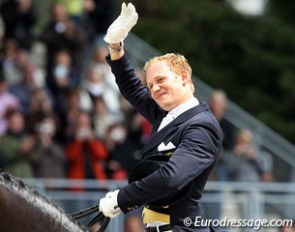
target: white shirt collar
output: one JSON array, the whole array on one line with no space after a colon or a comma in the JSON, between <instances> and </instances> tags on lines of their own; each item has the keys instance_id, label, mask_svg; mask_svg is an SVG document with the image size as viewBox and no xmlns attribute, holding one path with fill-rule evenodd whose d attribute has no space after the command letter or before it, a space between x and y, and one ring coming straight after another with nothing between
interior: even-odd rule
<instances>
[{"instance_id":1,"label":"white shirt collar","mask_svg":"<svg viewBox=\"0 0 295 232\"><path fill-rule=\"evenodd\" d=\"M168 114L172 116L174 119L179 116L179 115L192 108L200 104L199 103L199 102L197 98L194 97L185 102L179 105L175 108L171 110Z\"/></svg>"}]
</instances>

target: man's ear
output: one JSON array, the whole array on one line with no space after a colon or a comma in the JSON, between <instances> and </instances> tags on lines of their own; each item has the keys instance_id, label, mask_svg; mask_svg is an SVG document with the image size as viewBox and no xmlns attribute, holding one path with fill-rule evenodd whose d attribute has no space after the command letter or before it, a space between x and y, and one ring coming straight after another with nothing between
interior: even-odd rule
<instances>
[{"instance_id":1,"label":"man's ear","mask_svg":"<svg viewBox=\"0 0 295 232\"><path fill-rule=\"evenodd\" d=\"M184 70L182 70L181 72L181 76L184 86L186 83L190 83L190 78L188 72L187 72Z\"/></svg>"}]
</instances>

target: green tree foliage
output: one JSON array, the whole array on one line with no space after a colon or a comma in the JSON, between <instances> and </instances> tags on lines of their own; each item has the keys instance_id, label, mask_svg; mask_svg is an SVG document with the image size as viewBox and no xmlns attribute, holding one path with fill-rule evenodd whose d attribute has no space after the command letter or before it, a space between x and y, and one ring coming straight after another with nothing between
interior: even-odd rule
<instances>
[{"instance_id":1,"label":"green tree foliage","mask_svg":"<svg viewBox=\"0 0 295 232\"><path fill-rule=\"evenodd\" d=\"M176 52L184 54L189 60L192 65L195 75L215 88L221 88L225 90L230 98L245 109L291 141L295 142L295 44L295 28L272 17L260 17L250 18L238 14L224 1L211 0L185 1L176 0L164 1L151 0L134 3L139 11L140 19L137 25L134 29L135 33L143 38L163 53L170 52Z\"/></svg>"},{"instance_id":2,"label":"green tree foliage","mask_svg":"<svg viewBox=\"0 0 295 232\"><path fill-rule=\"evenodd\" d=\"M268 0L268 12L272 15L277 17L284 21L286 23L290 23L294 25L295 25L295 16L294 12L295 6L295 1L291 0L283 0L285 1L279 0Z\"/></svg>"}]
</instances>

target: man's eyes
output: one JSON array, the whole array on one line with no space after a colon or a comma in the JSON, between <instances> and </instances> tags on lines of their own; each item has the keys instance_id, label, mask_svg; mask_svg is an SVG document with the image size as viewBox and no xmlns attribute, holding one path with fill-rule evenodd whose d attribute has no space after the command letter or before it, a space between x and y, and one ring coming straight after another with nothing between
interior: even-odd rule
<instances>
[{"instance_id":1,"label":"man's eyes","mask_svg":"<svg viewBox=\"0 0 295 232\"><path fill-rule=\"evenodd\" d=\"M166 78L164 77L160 78L158 78L155 83L157 84L161 84L161 83L165 82ZM154 84L151 84L147 85L148 90L149 89L152 89L153 85Z\"/></svg>"}]
</instances>

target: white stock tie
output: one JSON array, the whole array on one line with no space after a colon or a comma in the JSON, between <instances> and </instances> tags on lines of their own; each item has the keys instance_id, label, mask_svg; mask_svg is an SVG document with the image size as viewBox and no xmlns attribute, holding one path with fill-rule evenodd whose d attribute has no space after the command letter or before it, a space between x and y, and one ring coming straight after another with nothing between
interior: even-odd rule
<instances>
[{"instance_id":1,"label":"white stock tie","mask_svg":"<svg viewBox=\"0 0 295 232\"><path fill-rule=\"evenodd\" d=\"M175 115L172 115L168 113L162 120L160 125L158 129L158 131L159 131L175 119Z\"/></svg>"}]
</instances>

